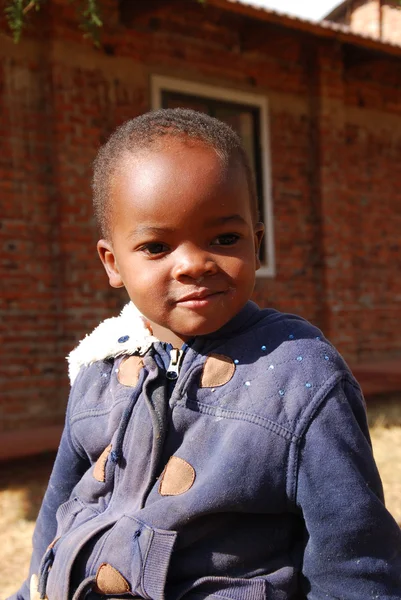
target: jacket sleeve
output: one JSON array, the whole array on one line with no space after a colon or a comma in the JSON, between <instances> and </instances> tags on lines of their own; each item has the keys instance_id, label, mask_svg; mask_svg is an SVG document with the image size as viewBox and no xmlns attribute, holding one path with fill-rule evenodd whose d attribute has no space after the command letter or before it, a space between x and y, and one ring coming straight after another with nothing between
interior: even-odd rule
<instances>
[{"instance_id":1,"label":"jacket sleeve","mask_svg":"<svg viewBox=\"0 0 401 600\"><path fill-rule=\"evenodd\" d=\"M72 442L70 428L70 421L71 407L74 401L74 392L77 388L79 377L72 388L67 408L66 421L54 465L38 516L33 536L33 550L30 567L29 575L17 593L11 596L8 600L30 600L29 582L32 574L38 574L41 560L48 546L55 537L57 528L56 511L61 504L68 500L73 489L89 467L90 463L88 459L80 455Z\"/></svg>"},{"instance_id":2,"label":"jacket sleeve","mask_svg":"<svg viewBox=\"0 0 401 600\"><path fill-rule=\"evenodd\" d=\"M305 432L299 458L297 489L297 503L303 515L305 526L305 537L303 567L303 589L308 600L374 600L401 600L401 534L400 529L384 505L382 486L372 453L363 399L359 389L349 381L337 385L321 404Z\"/></svg>"}]
</instances>

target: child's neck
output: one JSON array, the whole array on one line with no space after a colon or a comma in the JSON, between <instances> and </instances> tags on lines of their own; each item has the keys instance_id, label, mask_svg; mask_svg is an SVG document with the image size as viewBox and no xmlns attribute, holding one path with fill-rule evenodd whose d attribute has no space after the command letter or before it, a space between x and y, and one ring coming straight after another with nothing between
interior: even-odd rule
<instances>
[{"instance_id":1,"label":"child's neck","mask_svg":"<svg viewBox=\"0 0 401 600\"><path fill-rule=\"evenodd\" d=\"M152 322L149 322L154 336L161 341L171 344L175 348L180 348L189 338L180 336L171 331L170 330Z\"/></svg>"}]
</instances>

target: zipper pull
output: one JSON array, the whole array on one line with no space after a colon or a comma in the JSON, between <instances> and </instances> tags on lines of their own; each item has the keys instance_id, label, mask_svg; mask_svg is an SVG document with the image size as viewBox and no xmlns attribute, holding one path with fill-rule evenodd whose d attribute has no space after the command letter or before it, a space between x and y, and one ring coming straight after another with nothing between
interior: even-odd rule
<instances>
[{"instance_id":1,"label":"zipper pull","mask_svg":"<svg viewBox=\"0 0 401 600\"><path fill-rule=\"evenodd\" d=\"M184 355L184 350L181 350L174 348L170 352L170 363L168 368L166 374L167 379L171 380L175 380L178 378L182 362Z\"/></svg>"}]
</instances>

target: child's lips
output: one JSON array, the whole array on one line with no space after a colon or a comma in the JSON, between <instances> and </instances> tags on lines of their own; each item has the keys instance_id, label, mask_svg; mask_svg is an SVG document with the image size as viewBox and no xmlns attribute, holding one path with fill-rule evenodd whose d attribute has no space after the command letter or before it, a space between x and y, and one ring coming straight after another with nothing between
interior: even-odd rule
<instances>
[{"instance_id":1,"label":"child's lips","mask_svg":"<svg viewBox=\"0 0 401 600\"><path fill-rule=\"evenodd\" d=\"M176 300L176 304L188 307L193 307L193 308L206 306L212 302L218 299L222 296L228 292L225 290L210 290L201 290L184 296Z\"/></svg>"}]
</instances>

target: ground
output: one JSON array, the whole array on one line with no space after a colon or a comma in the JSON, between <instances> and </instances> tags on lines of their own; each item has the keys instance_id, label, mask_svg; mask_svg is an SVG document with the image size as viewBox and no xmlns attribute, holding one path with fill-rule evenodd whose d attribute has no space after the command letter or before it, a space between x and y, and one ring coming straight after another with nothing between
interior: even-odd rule
<instances>
[{"instance_id":1,"label":"ground","mask_svg":"<svg viewBox=\"0 0 401 600\"><path fill-rule=\"evenodd\" d=\"M53 453L3 465L0 474L0 579L3 583L0 593L0 600L4 600L19 587L27 572L31 548L31 539L35 520L46 485L54 458ZM383 481L387 506L397 521L401 526L401 400L395 397L392 401L369 403L369 416L373 446L376 459Z\"/></svg>"}]
</instances>

